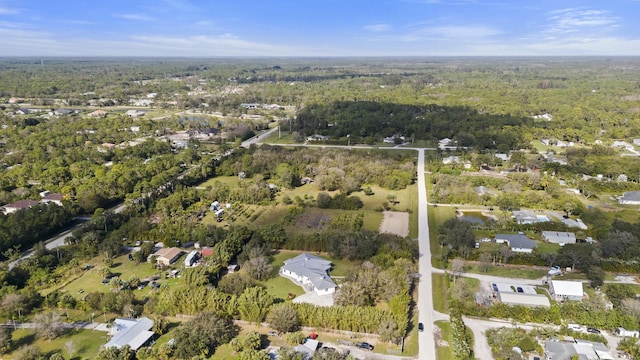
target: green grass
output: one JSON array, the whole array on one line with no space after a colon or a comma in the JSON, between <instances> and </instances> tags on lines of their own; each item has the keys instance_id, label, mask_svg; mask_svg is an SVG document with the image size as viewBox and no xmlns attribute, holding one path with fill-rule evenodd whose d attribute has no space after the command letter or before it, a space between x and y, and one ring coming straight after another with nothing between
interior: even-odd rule
<instances>
[{"instance_id":1,"label":"green grass","mask_svg":"<svg viewBox=\"0 0 640 360\"><path fill-rule=\"evenodd\" d=\"M42 292L46 294L57 289L64 293L67 293L79 300L84 298L88 292L107 292L111 291L111 286L101 284L102 276L99 272L100 267L106 267L102 260L104 258L100 256L92 259L86 263L92 265L92 269L84 271L75 279L61 286L59 285ZM114 259L114 266L110 269L113 274L119 276L121 280L128 281L130 277L135 275L142 279L156 274L163 275L149 263L141 263L137 265L134 261L128 260L128 255L123 255ZM133 290L137 298L142 298L150 291L148 287L141 290Z\"/></svg>"},{"instance_id":2,"label":"green grass","mask_svg":"<svg viewBox=\"0 0 640 360\"><path fill-rule=\"evenodd\" d=\"M440 330L441 339L449 344L451 343L452 334L450 324L448 321L436 321L435 324ZM453 356L452 351L450 346L438 346L436 349L436 360L454 360Z\"/></svg>"},{"instance_id":3,"label":"green grass","mask_svg":"<svg viewBox=\"0 0 640 360\"><path fill-rule=\"evenodd\" d=\"M419 348L419 333L417 328L418 326L418 314L415 310L412 317L410 321L411 328L405 339L404 344L404 348L402 354L404 356L410 356L414 357L418 354Z\"/></svg>"},{"instance_id":4,"label":"green grass","mask_svg":"<svg viewBox=\"0 0 640 360\"><path fill-rule=\"evenodd\" d=\"M490 266L486 273L481 270L478 265L472 264L468 264L470 265L465 265L464 270L465 272L495 276L504 277L516 278L533 279L538 279L546 275L547 271L543 270L523 268L508 267L502 266Z\"/></svg>"},{"instance_id":5,"label":"green grass","mask_svg":"<svg viewBox=\"0 0 640 360\"><path fill-rule=\"evenodd\" d=\"M443 313L447 313L449 312L447 295L448 293L448 285L444 274L437 274L435 273L431 275L432 277L432 293L434 310Z\"/></svg>"},{"instance_id":6,"label":"green grass","mask_svg":"<svg viewBox=\"0 0 640 360\"><path fill-rule=\"evenodd\" d=\"M443 264L441 260L442 256L442 251L438 239L438 227L446 220L455 216L455 209L452 207L437 207L429 206L428 209L429 233L432 259L432 265L437 268L443 268L445 264Z\"/></svg>"},{"instance_id":7,"label":"green grass","mask_svg":"<svg viewBox=\"0 0 640 360\"><path fill-rule=\"evenodd\" d=\"M303 288L293 283L291 280L278 275L265 281L260 281L259 284L263 285L269 294L276 298L286 300L289 293L293 294L297 296L305 294Z\"/></svg>"},{"instance_id":8,"label":"green grass","mask_svg":"<svg viewBox=\"0 0 640 360\"><path fill-rule=\"evenodd\" d=\"M12 349L17 349L23 346L32 344L36 346L45 354L51 354L55 352L60 352L64 355L65 359L69 357L64 344L72 340L75 350L73 359L91 359L95 357L98 352L101 345L105 344L108 340L107 333L99 331L85 330L75 330L61 336L51 341L41 339L37 339L33 331L29 329L17 329L12 333L12 337L14 344ZM4 356L4 359L12 359L19 360L10 353Z\"/></svg>"}]
</instances>

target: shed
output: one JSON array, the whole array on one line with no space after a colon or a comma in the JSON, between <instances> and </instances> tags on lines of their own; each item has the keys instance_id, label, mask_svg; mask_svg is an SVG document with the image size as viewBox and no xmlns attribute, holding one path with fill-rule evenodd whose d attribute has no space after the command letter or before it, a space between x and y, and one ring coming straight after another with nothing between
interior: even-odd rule
<instances>
[{"instance_id":1,"label":"shed","mask_svg":"<svg viewBox=\"0 0 640 360\"><path fill-rule=\"evenodd\" d=\"M547 242L559 244L560 246L564 246L566 244L576 244L576 238L575 233L569 232L546 231L542 231L542 238Z\"/></svg>"},{"instance_id":2,"label":"shed","mask_svg":"<svg viewBox=\"0 0 640 360\"><path fill-rule=\"evenodd\" d=\"M549 292L552 298L557 301L571 300L574 301L581 301L584 295L583 290L583 286L582 282L575 281L551 280L549 284Z\"/></svg>"},{"instance_id":3,"label":"shed","mask_svg":"<svg viewBox=\"0 0 640 360\"><path fill-rule=\"evenodd\" d=\"M518 293L510 292L498 292L498 300L503 303L509 305L518 305L532 307L539 307L537 306L548 308L550 307L550 302L547 296L539 294Z\"/></svg>"},{"instance_id":4,"label":"shed","mask_svg":"<svg viewBox=\"0 0 640 360\"><path fill-rule=\"evenodd\" d=\"M105 344L105 348L113 347L120 348L128 346L135 351L145 344L155 334L150 330L153 326L154 322L146 317L138 319L118 319L114 320L114 327L115 333L111 340Z\"/></svg>"}]
</instances>

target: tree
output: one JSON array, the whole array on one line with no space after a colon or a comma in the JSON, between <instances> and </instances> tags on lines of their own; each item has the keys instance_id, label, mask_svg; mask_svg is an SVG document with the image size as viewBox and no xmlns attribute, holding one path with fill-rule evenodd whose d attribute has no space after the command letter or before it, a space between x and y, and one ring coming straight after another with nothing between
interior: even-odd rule
<instances>
[{"instance_id":1,"label":"tree","mask_svg":"<svg viewBox=\"0 0 640 360\"><path fill-rule=\"evenodd\" d=\"M304 360L304 356L303 354L296 351L292 348L286 347L281 347L278 353L278 358L281 360Z\"/></svg>"},{"instance_id":2,"label":"tree","mask_svg":"<svg viewBox=\"0 0 640 360\"><path fill-rule=\"evenodd\" d=\"M263 320L274 301L271 295L264 289L260 287L252 287L246 289L238 299L238 309L243 320L259 323Z\"/></svg>"},{"instance_id":3,"label":"tree","mask_svg":"<svg viewBox=\"0 0 640 360\"><path fill-rule=\"evenodd\" d=\"M104 348L99 351L95 358L97 360L132 360L135 358L135 354L128 345L121 348L113 347Z\"/></svg>"},{"instance_id":4,"label":"tree","mask_svg":"<svg viewBox=\"0 0 640 360\"><path fill-rule=\"evenodd\" d=\"M255 349L249 349L251 350L246 350L241 352L240 355L240 360L270 360L271 356L266 352Z\"/></svg>"},{"instance_id":5,"label":"tree","mask_svg":"<svg viewBox=\"0 0 640 360\"><path fill-rule=\"evenodd\" d=\"M451 264L451 270L454 276L454 283L457 278L461 276L461 275L464 271L464 261L460 259L454 259Z\"/></svg>"},{"instance_id":6,"label":"tree","mask_svg":"<svg viewBox=\"0 0 640 360\"><path fill-rule=\"evenodd\" d=\"M616 308L621 306L622 302L626 299L635 298L635 292L630 287L623 284L608 284L605 289L605 292L608 298L614 306Z\"/></svg>"},{"instance_id":7,"label":"tree","mask_svg":"<svg viewBox=\"0 0 640 360\"><path fill-rule=\"evenodd\" d=\"M11 313L17 313L17 318L21 318L22 315L21 312L24 308L24 298L22 295L15 293L9 293L3 298L2 303L2 308Z\"/></svg>"},{"instance_id":8,"label":"tree","mask_svg":"<svg viewBox=\"0 0 640 360\"><path fill-rule=\"evenodd\" d=\"M174 336L175 340L175 357L182 359L189 359L193 357L199 356L203 357L213 353L218 346L228 342L238 335L239 330L230 317L223 317L215 313L204 312L198 315L193 319L181 325L176 331Z\"/></svg>"},{"instance_id":9,"label":"tree","mask_svg":"<svg viewBox=\"0 0 640 360\"><path fill-rule=\"evenodd\" d=\"M60 315L56 312L48 312L46 313L40 313L36 314L33 320L35 324L35 329L37 334L41 337L46 338L51 341L61 334L64 330L63 324Z\"/></svg>"},{"instance_id":10,"label":"tree","mask_svg":"<svg viewBox=\"0 0 640 360\"><path fill-rule=\"evenodd\" d=\"M446 221L439 227L438 231L440 243L448 246L452 249L473 248L475 244L475 237L470 222L464 221L457 218L453 218Z\"/></svg>"},{"instance_id":11,"label":"tree","mask_svg":"<svg viewBox=\"0 0 640 360\"><path fill-rule=\"evenodd\" d=\"M492 259L492 255L488 252L484 252L480 255L479 259L481 263L480 266L481 270L486 273L489 269L491 265Z\"/></svg>"},{"instance_id":12,"label":"tree","mask_svg":"<svg viewBox=\"0 0 640 360\"><path fill-rule=\"evenodd\" d=\"M5 327L0 327L0 355L6 354L11 348L12 344L12 338L11 331L9 328Z\"/></svg>"},{"instance_id":13,"label":"tree","mask_svg":"<svg viewBox=\"0 0 640 360\"><path fill-rule=\"evenodd\" d=\"M260 349L261 345L261 341L260 334L254 331L250 331L250 332L243 336L239 336L231 340L230 344L232 348L235 352L241 352L249 350L256 350Z\"/></svg>"},{"instance_id":14,"label":"tree","mask_svg":"<svg viewBox=\"0 0 640 360\"><path fill-rule=\"evenodd\" d=\"M265 256L262 255L251 258L246 262L245 262L244 266L248 273L253 279L258 280L263 280L267 279L271 275L272 269L269 259Z\"/></svg>"},{"instance_id":15,"label":"tree","mask_svg":"<svg viewBox=\"0 0 640 360\"><path fill-rule=\"evenodd\" d=\"M380 336L380 340L398 344L402 338L404 334L404 330L399 328L398 323L394 320L390 319L386 319L381 322L378 329L378 333Z\"/></svg>"},{"instance_id":16,"label":"tree","mask_svg":"<svg viewBox=\"0 0 640 360\"><path fill-rule=\"evenodd\" d=\"M284 304L279 304L272 307L267 317L267 321L271 327L275 329L279 332L287 333L288 332L297 331L300 326L300 321L299 317L298 312L294 307L286 303L282 303Z\"/></svg>"},{"instance_id":17,"label":"tree","mask_svg":"<svg viewBox=\"0 0 640 360\"><path fill-rule=\"evenodd\" d=\"M35 345L26 345L21 347L13 353L13 358L24 360L42 360L42 353L39 347Z\"/></svg>"},{"instance_id":18,"label":"tree","mask_svg":"<svg viewBox=\"0 0 640 360\"><path fill-rule=\"evenodd\" d=\"M76 348L74 343L71 339L64 344L64 347L68 355L70 360L72 359L76 351Z\"/></svg>"}]
</instances>

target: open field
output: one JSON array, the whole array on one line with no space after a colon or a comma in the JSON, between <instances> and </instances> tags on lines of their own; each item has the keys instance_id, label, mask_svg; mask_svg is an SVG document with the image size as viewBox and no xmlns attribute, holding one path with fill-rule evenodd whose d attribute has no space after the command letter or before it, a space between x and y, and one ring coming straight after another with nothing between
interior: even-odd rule
<instances>
[{"instance_id":1,"label":"open field","mask_svg":"<svg viewBox=\"0 0 640 360\"><path fill-rule=\"evenodd\" d=\"M33 331L29 329L17 329L12 334L13 344L13 348L17 349L23 346L32 344L36 346L45 354L51 355L55 352L59 352L63 354L65 358L69 358L69 353L65 350L65 344L70 341L72 342L75 350L74 355L71 359L91 359L95 357L99 350L100 346L108 341L108 337L105 332L88 330L73 330L51 341L43 339L38 339ZM3 359L12 360L21 360L9 353L4 355Z\"/></svg>"},{"instance_id":2,"label":"open field","mask_svg":"<svg viewBox=\"0 0 640 360\"><path fill-rule=\"evenodd\" d=\"M436 346L436 360L449 360L453 359L452 351L450 346L451 336L452 336L451 331L450 323L447 321L436 321L435 324L437 326L439 333L439 338L437 338Z\"/></svg>"},{"instance_id":3,"label":"open field","mask_svg":"<svg viewBox=\"0 0 640 360\"><path fill-rule=\"evenodd\" d=\"M405 212L400 212L387 211L383 212L384 217L383 221L380 227L380 233L388 233L398 235L404 237L409 236L409 214Z\"/></svg>"}]
</instances>

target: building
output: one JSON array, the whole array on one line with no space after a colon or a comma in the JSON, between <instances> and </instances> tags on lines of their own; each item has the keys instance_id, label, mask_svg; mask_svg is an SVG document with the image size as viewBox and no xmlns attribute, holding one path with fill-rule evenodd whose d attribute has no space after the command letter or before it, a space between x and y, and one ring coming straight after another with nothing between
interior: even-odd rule
<instances>
[{"instance_id":1,"label":"building","mask_svg":"<svg viewBox=\"0 0 640 360\"><path fill-rule=\"evenodd\" d=\"M319 345L319 341L314 339L307 338L304 343L296 346L295 351L302 354L304 359L312 359Z\"/></svg>"},{"instance_id":2,"label":"building","mask_svg":"<svg viewBox=\"0 0 640 360\"><path fill-rule=\"evenodd\" d=\"M9 204L6 205L1 208L4 214L9 214L14 213L20 210L30 208L39 204L39 201L31 200L19 200L19 201Z\"/></svg>"},{"instance_id":3,"label":"building","mask_svg":"<svg viewBox=\"0 0 640 360\"><path fill-rule=\"evenodd\" d=\"M86 115L89 117L98 118L105 118L108 114L106 111L102 110L96 110Z\"/></svg>"},{"instance_id":4,"label":"building","mask_svg":"<svg viewBox=\"0 0 640 360\"><path fill-rule=\"evenodd\" d=\"M303 253L293 258L284 261L284 265L280 269L280 275L284 276L293 280L303 286L306 290L313 291L319 295L325 295L334 293L337 287L327 272L331 269L331 262L319 257Z\"/></svg>"},{"instance_id":5,"label":"building","mask_svg":"<svg viewBox=\"0 0 640 360\"><path fill-rule=\"evenodd\" d=\"M185 266L186 268L191 267L197 265L199 258L199 251L197 250L192 250L186 257L184 261Z\"/></svg>"},{"instance_id":6,"label":"building","mask_svg":"<svg viewBox=\"0 0 640 360\"><path fill-rule=\"evenodd\" d=\"M627 330L621 327L618 327L614 332L615 335L623 337L630 337L639 338L640 336L640 332L637 330Z\"/></svg>"},{"instance_id":7,"label":"building","mask_svg":"<svg viewBox=\"0 0 640 360\"><path fill-rule=\"evenodd\" d=\"M537 215L531 211L523 210L519 211L513 211L513 216L512 216L516 221L519 224L532 224L548 220L545 216L543 220L543 218Z\"/></svg>"},{"instance_id":8,"label":"building","mask_svg":"<svg viewBox=\"0 0 640 360\"><path fill-rule=\"evenodd\" d=\"M240 106L246 109L258 109L260 106L260 104L256 103L241 103Z\"/></svg>"},{"instance_id":9,"label":"building","mask_svg":"<svg viewBox=\"0 0 640 360\"><path fill-rule=\"evenodd\" d=\"M540 294L535 294L512 292L497 292L497 299L501 302L505 304L514 306L515 305L531 307L535 307L542 306L540 307L550 308L550 302L547 296Z\"/></svg>"},{"instance_id":10,"label":"building","mask_svg":"<svg viewBox=\"0 0 640 360\"><path fill-rule=\"evenodd\" d=\"M545 231L542 231L542 236L543 240L547 241L547 242L559 244L560 246L564 246L566 244L576 244L576 237L574 233L570 232Z\"/></svg>"},{"instance_id":11,"label":"building","mask_svg":"<svg viewBox=\"0 0 640 360\"><path fill-rule=\"evenodd\" d=\"M449 164L456 164L461 162L461 160L459 156L456 156L452 155L442 159L442 163L446 165Z\"/></svg>"},{"instance_id":12,"label":"building","mask_svg":"<svg viewBox=\"0 0 640 360\"><path fill-rule=\"evenodd\" d=\"M147 112L140 110L128 110L125 114L130 117L133 118L141 117L147 114L145 113Z\"/></svg>"},{"instance_id":13,"label":"building","mask_svg":"<svg viewBox=\"0 0 640 360\"><path fill-rule=\"evenodd\" d=\"M314 134L314 135L307 137L307 141L325 141L329 140L329 137L327 136L322 135L318 134Z\"/></svg>"},{"instance_id":14,"label":"building","mask_svg":"<svg viewBox=\"0 0 640 360\"><path fill-rule=\"evenodd\" d=\"M600 343L579 339L563 342L555 341L547 341L544 343L545 357L546 360L570 360L575 358L582 360L605 360L614 359L606 345Z\"/></svg>"},{"instance_id":15,"label":"building","mask_svg":"<svg viewBox=\"0 0 640 360\"><path fill-rule=\"evenodd\" d=\"M516 252L527 253L532 253L533 249L537 247L537 243L523 234L497 234L495 238L496 243L506 243L510 247L512 251Z\"/></svg>"},{"instance_id":16,"label":"building","mask_svg":"<svg viewBox=\"0 0 640 360\"><path fill-rule=\"evenodd\" d=\"M121 348L128 345L132 350L136 351L145 344L153 337L154 333L151 329L152 329L154 322L148 318L144 317L139 319L115 319L112 329L112 339L103 346L106 348L112 347Z\"/></svg>"},{"instance_id":17,"label":"building","mask_svg":"<svg viewBox=\"0 0 640 360\"><path fill-rule=\"evenodd\" d=\"M583 230L587 230L588 228L586 224L585 224L579 219L574 220L569 218L565 219L564 218L560 221L564 224L569 227L573 227L578 228Z\"/></svg>"},{"instance_id":18,"label":"building","mask_svg":"<svg viewBox=\"0 0 640 360\"><path fill-rule=\"evenodd\" d=\"M640 191L632 191L628 192L625 192L622 196L618 198L620 204L631 205L640 205Z\"/></svg>"},{"instance_id":19,"label":"building","mask_svg":"<svg viewBox=\"0 0 640 360\"><path fill-rule=\"evenodd\" d=\"M475 192L480 196L486 195L490 196L494 196L497 194L491 190L484 186L479 186L475 188Z\"/></svg>"},{"instance_id":20,"label":"building","mask_svg":"<svg viewBox=\"0 0 640 360\"><path fill-rule=\"evenodd\" d=\"M572 301L581 301L584 295L582 282L576 281L551 280L549 283L549 293L554 300L559 301L571 300Z\"/></svg>"},{"instance_id":21,"label":"building","mask_svg":"<svg viewBox=\"0 0 640 360\"><path fill-rule=\"evenodd\" d=\"M41 203L45 203L47 204L51 203L55 203L56 205L63 206L63 205L62 201L64 197L63 194L57 193L52 193L49 191L43 191L39 193L39 194L41 198Z\"/></svg>"},{"instance_id":22,"label":"building","mask_svg":"<svg viewBox=\"0 0 640 360\"><path fill-rule=\"evenodd\" d=\"M173 247L171 248L162 248L157 251L149 257L154 257L157 265L165 266L169 266L175 262L176 262L178 258L182 255L183 251L178 248Z\"/></svg>"}]
</instances>

